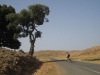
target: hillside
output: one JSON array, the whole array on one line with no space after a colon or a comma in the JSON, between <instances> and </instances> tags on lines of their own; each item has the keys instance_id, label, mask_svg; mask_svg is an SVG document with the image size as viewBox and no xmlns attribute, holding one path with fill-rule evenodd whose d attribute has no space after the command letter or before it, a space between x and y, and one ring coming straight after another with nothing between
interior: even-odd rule
<instances>
[{"instance_id":1,"label":"hillside","mask_svg":"<svg viewBox=\"0 0 100 75\"><path fill-rule=\"evenodd\" d=\"M81 51L72 52L72 58L80 60L89 61L100 61L100 46L95 46Z\"/></svg>"},{"instance_id":2,"label":"hillside","mask_svg":"<svg viewBox=\"0 0 100 75\"><path fill-rule=\"evenodd\" d=\"M96 63L100 63L100 44L99 46L95 46L84 50L76 50L68 51L71 55L71 59L81 61L92 61L92 62L96 61ZM66 54L67 50L63 51L65 50L61 51L63 50L56 51L52 50L43 50L35 52L35 56L39 59L42 60L46 61L44 60L49 60L49 58L63 59L65 60L66 58Z\"/></svg>"}]
</instances>

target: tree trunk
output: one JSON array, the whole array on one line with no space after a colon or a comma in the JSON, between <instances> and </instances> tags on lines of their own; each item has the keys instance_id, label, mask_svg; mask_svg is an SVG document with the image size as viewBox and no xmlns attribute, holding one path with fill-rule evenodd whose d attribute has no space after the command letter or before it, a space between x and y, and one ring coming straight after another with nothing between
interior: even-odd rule
<instances>
[{"instance_id":1,"label":"tree trunk","mask_svg":"<svg viewBox=\"0 0 100 75\"><path fill-rule=\"evenodd\" d=\"M34 52L34 44L32 43L34 43L32 39L30 42L31 46L30 47L29 54L32 56Z\"/></svg>"},{"instance_id":2,"label":"tree trunk","mask_svg":"<svg viewBox=\"0 0 100 75\"><path fill-rule=\"evenodd\" d=\"M31 57L34 53L34 49L35 45L34 47L35 41L36 40L33 36L33 40L31 36L32 34L29 35L30 39L30 41L31 47L30 45L29 55L31 55Z\"/></svg>"}]
</instances>

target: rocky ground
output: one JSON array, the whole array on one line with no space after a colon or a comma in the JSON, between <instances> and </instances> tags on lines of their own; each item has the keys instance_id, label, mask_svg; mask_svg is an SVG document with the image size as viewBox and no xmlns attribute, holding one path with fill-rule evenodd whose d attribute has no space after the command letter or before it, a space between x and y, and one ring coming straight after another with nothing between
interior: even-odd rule
<instances>
[{"instance_id":1,"label":"rocky ground","mask_svg":"<svg viewBox=\"0 0 100 75\"><path fill-rule=\"evenodd\" d=\"M0 75L32 75L32 73L33 73L38 69L39 69L42 64L43 63L39 61L39 60L32 56L27 55L29 54L24 53L24 51L21 51L21 50L17 52L15 52L15 51L3 48L0 48Z\"/></svg>"}]
</instances>

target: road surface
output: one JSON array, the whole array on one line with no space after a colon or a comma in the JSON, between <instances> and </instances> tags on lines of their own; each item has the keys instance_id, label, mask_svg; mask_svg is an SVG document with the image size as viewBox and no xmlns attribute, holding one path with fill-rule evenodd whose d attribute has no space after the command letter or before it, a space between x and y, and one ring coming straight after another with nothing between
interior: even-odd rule
<instances>
[{"instance_id":1,"label":"road surface","mask_svg":"<svg viewBox=\"0 0 100 75\"><path fill-rule=\"evenodd\" d=\"M100 75L100 64L95 64L91 63L83 62L74 61L73 63L68 63L67 61L63 60L50 59L51 61L56 63L59 69L59 71L61 74L62 75Z\"/></svg>"}]
</instances>

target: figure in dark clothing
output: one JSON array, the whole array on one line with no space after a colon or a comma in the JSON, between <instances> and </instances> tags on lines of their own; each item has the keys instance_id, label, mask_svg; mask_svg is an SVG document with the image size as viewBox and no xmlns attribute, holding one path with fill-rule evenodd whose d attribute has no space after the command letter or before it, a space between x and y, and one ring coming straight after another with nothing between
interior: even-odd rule
<instances>
[{"instance_id":1,"label":"figure in dark clothing","mask_svg":"<svg viewBox=\"0 0 100 75\"><path fill-rule=\"evenodd\" d=\"M66 51L67 55L67 60L68 62L72 62L72 60L70 58L70 54L67 52Z\"/></svg>"},{"instance_id":2,"label":"figure in dark clothing","mask_svg":"<svg viewBox=\"0 0 100 75\"><path fill-rule=\"evenodd\" d=\"M70 55L67 51L66 54L67 52L67 59L69 59Z\"/></svg>"}]
</instances>

